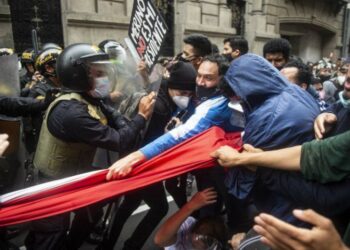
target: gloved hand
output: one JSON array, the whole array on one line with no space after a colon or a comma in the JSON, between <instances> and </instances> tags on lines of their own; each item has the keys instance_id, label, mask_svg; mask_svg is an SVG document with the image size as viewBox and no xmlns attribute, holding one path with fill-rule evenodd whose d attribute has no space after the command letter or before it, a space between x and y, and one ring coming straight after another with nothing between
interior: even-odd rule
<instances>
[{"instance_id":1,"label":"gloved hand","mask_svg":"<svg viewBox=\"0 0 350 250\"><path fill-rule=\"evenodd\" d=\"M108 124L112 127L116 129L119 129L127 125L128 120L118 111L109 105L107 104L102 100L100 100L100 107L102 111L106 116L108 120Z\"/></svg>"},{"instance_id":2,"label":"gloved hand","mask_svg":"<svg viewBox=\"0 0 350 250\"><path fill-rule=\"evenodd\" d=\"M45 103L46 108L55 100L57 96L56 96L60 91L60 89L58 88L52 88L54 89L50 89L46 92L44 100L44 105Z\"/></svg>"}]
</instances>

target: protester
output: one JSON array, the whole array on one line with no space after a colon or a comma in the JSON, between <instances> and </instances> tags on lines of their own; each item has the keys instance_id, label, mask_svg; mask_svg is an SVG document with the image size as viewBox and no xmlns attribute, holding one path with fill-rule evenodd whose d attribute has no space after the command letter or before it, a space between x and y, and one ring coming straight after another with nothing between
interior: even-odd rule
<instances>
[{"instance_id":1,"label":"protester","mask_svg":"<svg viewBox=\"0 0 350 250\"><path fill-rule=\"evenodd\" d=\"M290 53L291 49L291 45L288 40L287 40L283 38L274 38L276 39L272 39L265 43L265 44L263 48L263 57L267 60L275 67L280 71L283 67L289 60Z\"/></svg>"},{"instance_id":2,"label":"protester","mask_svg":"<svg viewBox=\"0 0 350 250\"><path fill-rule=\"evenodd\" d=\"M235 59L244 54L248 53L249 48L248 47L248 41L244 38L240 36L234 36L236 37L231 37L224 39L223 44L224 42L223 53L223 54L229 62L230 62Z\"/></svg>"},{"instance_id":3,"label":"protester","mask_svg":"<svg viewBox=\"0 0 350 250\"><path fill-rule=\"evenodd\" d=\"M281 71L281 74L285 76L289 82L293 83L297 85L309 93L316 100L319 105L320 109L320 111L325 111L327 107L327 104L322 100L320 98L318 94L315 90L315 89L310 87L310 86L312 82L312 74L309 70L307 66L301 61L297 60L291 60L287 63L286 63Z\"/></svg>"},{"instance_id":4,"label":"protester","mask_svg":"<svg viewBox=\"0 0 350 250\"><path fill-rule=\"evenodd\" d=\"M6 134L0 134L0 157L1 157L9 145L8 139L8 135Z\"/></svg>"},{"instance_id":5,"label":"protester","mask_svg":"<svg viewBox=\"0 0 350 250\"><path fill-rule=\"evenodd\" d=\"M184 249L226 249L227 239L227 232L224 224L221 218L216 218L210 217L197 220L191 216L195 211L207 205L215 203L217 198L217 195L213 188L209 188L195 194L188 203L187 203L180 209L163 223L155 235L155 243L160 247L177 250Z\"/></svg>"},{"instance_id":6,"label":"protester","mask_svg":"<svg viewBox=\"0 0 350 250\"><path fill-rule=\"evenodd\" d=\"M197 71L203 59L206 56L210 55L212 52L212 48L211 43L207 37L203 35L199 34L191 34L183 39L184 44L182 53L180 57L179 58L180 61L189 62L194 66Z\"/></svg>"},{"instance_id":7,"label":"protester","mask_svg":"<svg viewBox=\"0 0 350 250\"><path fill-rule=\"evenodd\" d=\"M347 250L349 249L342 241L331 220L324 217L310 209L306 210L294 210L293 215L300 220L312 225L312 229L304 228L299 228L282 221L268 214L261 214L255 218L256 226L254 226L254 230L264 237L260 238L262 242L275 250L296 250L300 249L317 250L326 250L330 249L339 250Z\"/></svg>"},{"instance_id":8,"label":"protester","mask_svg":"<svg viewBox=\"0 0 350 250\"><path fill-rule=\"evenodd\" d=\"M130 237L125 241L123 249L133 249L131 250L141 249L148 238L161 220L167 213L168 207L165 190L162 182L160 182L132 192L125 195L124 200L118 208L116 213L113 219L110 223L110 233L98 248L103 250L112 249L117 241L124 225L126 221L137 208L143 199L150 209L138 225ZM156 99L154 111L142 144L140 145L145 145L154 140L163 134L166 126L174 113L188 110L188 118L193 112L193 105L190 100L194 93L196 84L196 71L191 63L185 63L180 61L172 65L170 72L170 78L164 79ZM182 207L182 202L186 203L186 193L183 193L185 201L183 201L183 197L179 197L175 194L174 198ZM186 119L182 117L183 120L180 123ZM175 182L178 180L175 178Z\"/></svg>"}]
</instances>

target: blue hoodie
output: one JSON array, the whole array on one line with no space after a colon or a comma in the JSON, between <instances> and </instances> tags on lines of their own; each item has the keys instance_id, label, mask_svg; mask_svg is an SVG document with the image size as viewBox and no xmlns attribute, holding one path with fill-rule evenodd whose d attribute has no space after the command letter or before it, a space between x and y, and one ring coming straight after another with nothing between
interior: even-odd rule
<instances>
[{"instance_id":1,"label":"blue hoodie","mask_svg":"<svg viewBox=\"0 0 350 250\"><path fill-rule=\"evenodd\" d=\"M278 70L262 57L252 54L247 54L240 57L233 62L225 76L225 78L234 92L241 98L246 118L246 124L243 138L243 142L265 150L269 150L302 144L304 142L312 140L314 135L313 128L313 124L314 120L320 112L319 106L313 97L301 88L293 84L288 83ZM230 193L240 199L244 199L254 192L254 200L256 205L259 210L271 213L280 218L284 218L290 221L290 204L285 198L278 194L271 192L265 187L261 187L259 179L258 181L259 171L255 173L243 168L236 168L229 171L226 181Z\"/></svg>"}]
</instances>

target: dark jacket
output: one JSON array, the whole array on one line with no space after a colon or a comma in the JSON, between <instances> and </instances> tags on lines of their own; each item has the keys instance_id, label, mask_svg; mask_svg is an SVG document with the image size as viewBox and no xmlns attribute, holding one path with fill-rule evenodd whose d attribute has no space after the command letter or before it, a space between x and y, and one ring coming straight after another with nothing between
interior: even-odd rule
<instances>
[{"instance_id":1,"label":"dark jacket","mask_svg":"<svg viewBox=\"0 0 350 250\"><path fill-rule=\"evenodd\" d=\"M142 146L147 144L160 136L164 134L165 127L175 112L177 108L176 104L172 100L168 93L168 88L166 82L162 82L158 93L151 119L149 123L147 131L142 142Z\"/></svg>"},{"instance_id":2,"label":"dark jacket","mask_svg":"<svg viewBox=\"0 0 350 250\"><path fill-rule=\"evenodd\" d=\"M42 101L27 97L14 97L0 96L0 114L8 116L12 116L12 117L29 115L34 114L39 114L46 109L47 105Z\"/></svg>"},{"instance_id":3,"label":"dark jacket","mask_svg":"<svg viewBox=\"0 0 350 250\"><path fill-rule=\"evenodd\" d=\"M274 149L297 145L313 139L313 122L319 113L319 108L317 103L313 97L298 86L288 83L284 77L271 64L261 57L253 54L247 54L234 61L231 65L225 77L231 87L238 96L242 98L246 119L246 123L245 132L243 138L244 142L265 150ZM229 172L226 182L229 188L230 193L241 199L247 198L253 191L254 201L259 210L264 211L291 222L294 221L290 210L294 207L292 201L269 187L264 181L264 172L268 171L269 175L274 176L275 170L260 170L256 174L245 169L234 169Z\"/></svg>"}]
</instances>

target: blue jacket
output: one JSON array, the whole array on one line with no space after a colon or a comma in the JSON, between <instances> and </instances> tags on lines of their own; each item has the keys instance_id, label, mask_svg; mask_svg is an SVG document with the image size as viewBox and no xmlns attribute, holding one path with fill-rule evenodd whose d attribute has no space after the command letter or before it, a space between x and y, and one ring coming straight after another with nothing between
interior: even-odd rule
<instances>
[{"instance_id":1,"label":"blue jacket","mask_svg":"<svg viewBox=\"0 0 350 250\"><path fill-rule=\"evenodd\" d=\"M306 141L312 140L314 135L313 128L313 122L320 111L318 104L312 96L296 85L290 83L281 75L279 71L263 58L259 56L251 54L247 54L235 60L231 65L225 77L230 86L233 90L242 100L246 118L246 123L243 141L256 147L266 150L276 149L291 146L298 145ZM230 193L241 199L247 198L252 192L255 184L259 195L254 195L255 202L258 209L274 214L274 215L288 220L289 215L290 204L284 197L271 191L266 187L257 184L261 181L256 181L256 177L259 176L259 171L256 173L243 169L232 169L228 174L226 181Z\"/></svg>"},{"instance_id":2,"label":"blue jacket","mask_svg":"<svg viewBox=\"0 0 350 250\"><path fill-rule=\"evenodd\" d=\"M243 130L243 127L239 126L242 122L235 119L235 112L228 107L229 100L220 94L219 96L213 97L205 101L196 107L194 114L183 124L173 129L167 133L150 143L140 149L140 150L148 160L185 140L206 130L213 126L219 126L228 131L239 131Z\"/></svg>"}]
</instances>

